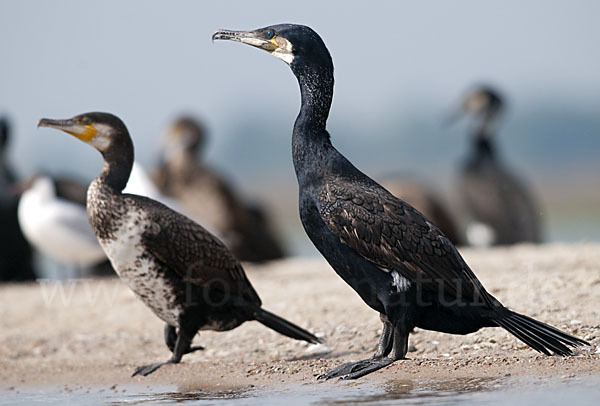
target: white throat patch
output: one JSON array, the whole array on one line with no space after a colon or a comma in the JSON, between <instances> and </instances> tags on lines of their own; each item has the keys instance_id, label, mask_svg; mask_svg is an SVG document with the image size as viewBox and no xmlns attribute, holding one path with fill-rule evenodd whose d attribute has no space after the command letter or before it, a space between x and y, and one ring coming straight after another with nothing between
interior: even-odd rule
<instances>
[{"instance_id":1,"label":"white throat patch","mask_svg":"<svg viewBox=\"0 0 600 406\"><path fill-rule=\"evenodd\" d=\"M279 59L283 60L285 62L290 65L294 59L294 56L292 52L292 44L286 39L281 37L277 37L277 43L281 45L275 50L271 54Z\"/></svg>"},{"instance_id":2,"label":"white throat patch","mask_svg":"<svg viewBox=\"0 0 600 406\"><path fill-rule=\"evenodd\" d=\"M90 144L100 151L105 151L110 145L111 141L108 135L112 130L111 128L103 124L96 124L95 127L99 133L90 141Z\"/></svg>"}]
</instances>

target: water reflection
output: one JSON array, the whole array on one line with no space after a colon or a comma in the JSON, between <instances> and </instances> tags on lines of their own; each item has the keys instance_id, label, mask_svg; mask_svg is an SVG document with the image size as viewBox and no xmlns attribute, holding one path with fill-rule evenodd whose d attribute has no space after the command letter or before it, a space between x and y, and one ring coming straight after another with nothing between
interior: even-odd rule
<instances>
[{"instance_id":1,"label":"water reflection","mask_svg":"<svg viewBox=\"0 0 600 406\"><path fill-rule=\"evenodd\" d=\"M120 387L112 391L101 388L72 390L66 391L58 387L21 390L0 391L0 405L27 405L35 403L54 405L75 404L135 405L183 403L193 405L301 405L394 405L399 403L414 405L437 405L460 404L471 406L486 404L514 406L538 404L563 406L567 404L588 405L597 405L600 397L600 376L574 377L553 377L515 376L498 378L459 378L447 380L411 380L405 379L381 381L374 380L313 382L265 389L252 387L212 390L208 387L183 386L178 388L171 386L145 386L135 385Z\"/></svg>"},{"instance_id":2,"label":"water reflection","mask_svg":"<svg viewBox=\"0 0 600 406\"><path fill-rule=\"evenodd\" d=\"M214 392L200 390L183 392L175 391L169 391L157 393L139 393L127 395L116 396L104 404L114 406L121 405L128 405L166 403L188 403L204 405L225 402L229 403L232 401L239 400L248 397L251 392L251 388L244 390L237 389Z\"/></svg>"},{"instance_id":3,"label":"water reflection","mask_svg":"<svg viewBox=\"0 0 600 406\"><path fill-rule=\"evenodd\" d=\"M449 380L390 380L372 389L367 393L360 391L353 396L348 396L341 399L337 398L330 398L324 399L315 403L320 405L357 404L395 404L399 400L413 400L412 404L432 404L436 398L451 398L455 400L458 395L466 393L475 393L481 391L491 390L499 386L499 378L457 378Z\"/></svg>"}]
</instances>

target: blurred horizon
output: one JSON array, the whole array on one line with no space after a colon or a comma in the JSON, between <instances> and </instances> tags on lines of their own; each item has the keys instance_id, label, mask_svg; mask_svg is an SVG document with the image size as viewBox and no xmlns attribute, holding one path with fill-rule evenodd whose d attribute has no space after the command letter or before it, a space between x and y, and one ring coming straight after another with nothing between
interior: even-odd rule
<instances>
[{"instance_id":1,"label":"blurred horizon","mask_svg":"<svg viewBox=\"0 0 600 406\"><path fill-rule=\"evenodd\" d=\"M377 180L394 173L408 174L431 184L455 207L454 174L468 152L471 121L465 119L446 127L442 122L473 84L490 83L504 95L508 106L497 128L496 143L504 163L530 184L544 207L547 241L600 240L600 54L598 50L600 3L592 1L510 1L494 4L472 1L444 2L327 2L277 3L277 7L259 7L247 2L210 3L187 1L76 1L6 0L0 3L0 114L10 118L14 134L7 157L22 178L40 169L89 181L98 174L102 163L99 153L59 132L35 128L40 117L65 118L88 111L109 111L124 120L134 140L137 158L147 170L158 164L161 135L171 120L184 112L200 118L208 128L210 138L205 157L251 199L264 202L275 210L278 224L299 254L311 251L296 246L310 244L300 229L296 199L297 187L291 159L291 130L301 101L297 84L288 67L265 53L235 43L211 43L210 36L217 28L250 29L283 22L308 24L322 36L334 59L336 79L334 99L328 126L334 145L362 170Z\"/></svg>"}]
</instances>

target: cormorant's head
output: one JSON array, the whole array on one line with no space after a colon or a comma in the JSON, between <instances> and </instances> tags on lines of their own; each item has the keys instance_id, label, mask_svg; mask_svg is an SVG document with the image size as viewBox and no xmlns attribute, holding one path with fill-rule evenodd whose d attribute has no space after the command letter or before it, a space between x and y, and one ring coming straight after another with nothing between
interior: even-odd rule
<instances>
[{"instance_id":1,"label":"cormorant's head","mask_svg":"<svg viewBox=\"0 0 600 406\"><path fill-rule=\"evenodd\" d=\"M496 90L489 86L478 86L470 91L463 100L462 109L464 113L476 115L489 115L491 114L496 115L501 112L503 105L502 97L500 95Z\"/></svg>"},{"instance_id":2,"label":"cormorant's head","mask_svg":"<svg viewBox=\"0 0 600 406\"><path fill-rule=\"evenodd\" d=\"M281 24L266 27L251 31L241 31L219 30L214 33L212 39L215 40L230 40L244 43L266 51L285 62L292 67L297 64L311 64L328 68L332 68L333 66L330 55L321 37L313 30L309 27L301 25L291 24Z\"/></svg>"},{"instance_id":3,"label":"cormorant's head","mask_svg":"<svg viewBox=\"0 0 600 406\"><path fill-rule=\"evenodd\" d=\"M99 151L103 153L120 138L129 137L126 127L118 117L108 113L91 112L76 116L70 119L63 120L41 119L38 124L38 127L46 127L58 129L70 134L91 145Z\"/></svg>"},{"instance_id":4,"label":"cormorant's head","mask_svg":"<svg viewBox=\"0 0 600 406\"><path fill-rule=\"evenodd\" d=\"M494 126L503 109L503 100L499 93L491 87L486 85L483 85L472 88L463 99L461 104L455 107L453 111L447 118L448 124L465 115L469 115L475 118L475 128L474 135L476 135L478 140L487 139L492 134Z\"/></svg>"},{"instance_id":5,"label":"cormorant's head","mask_svg":"<svg viewBox=\"0 0 600 406\"><path fill-rule=\"evenodd\" d=\"M165 135L167 146L167 155L175 150L177 151L184 150L196 154L200 148L204 146L206 139L206 131L199 121L189 116L182 116L175 121L167 130Z\"/></svg>"}]
</instances>

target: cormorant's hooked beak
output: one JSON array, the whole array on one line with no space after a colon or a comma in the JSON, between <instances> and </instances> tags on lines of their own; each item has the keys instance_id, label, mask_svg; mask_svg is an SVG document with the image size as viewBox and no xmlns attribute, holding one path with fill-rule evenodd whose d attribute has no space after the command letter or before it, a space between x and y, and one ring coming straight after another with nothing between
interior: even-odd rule
<instances>
[{"instance_id":1,"label":"cormorant's hooked beak","mask_svg":"<svg viewBox=\"0 0 600 406\"><path fill-rule=\"evenodd\" d=\"M77 123L72 119L62 120L58 120L48 119L42 118L38 123L38 127L46 127L61 130L74 136L87 143L91 142L97 134L98 130L91 124L85 125Z\"/></svg>"},{"instance_id":2,"label":"cormorant's hooked beak","mask_svg":"<svg viewBox=\"0 0 600 406\"><path fill-rule=\"evenodd\" d=\"M247 31L218 30L212 35L212 40L227 40L244 43L266 51L290 65L294 59L294 55L292 51L292 45L286 38L274 34L270 29L257 29L259 30ZM270 33L271 37L267 37L267 33Z\"/></svg>"},{"instance_id":3,"label":"cormorant's hooked beak","mask_svg":"<svg viewBox=\"0 0 600 406\"><path fill-rule=\"evenodd\" d=\"M212 40L227 40L239 42L246 44L271 52L275 51L279 46L274 38L267 40L264 36L263 30L244 31L218 30L212 35Z\"/></svg>"}]
</instances>

